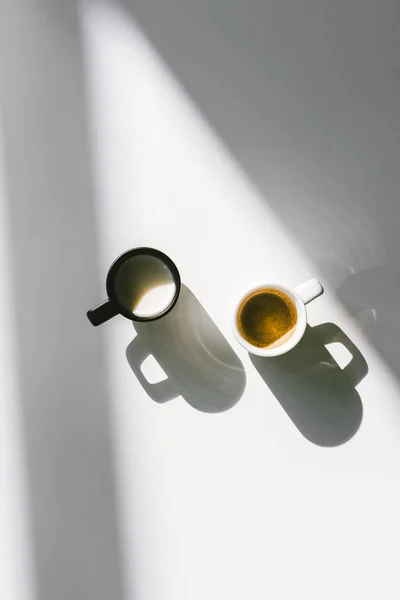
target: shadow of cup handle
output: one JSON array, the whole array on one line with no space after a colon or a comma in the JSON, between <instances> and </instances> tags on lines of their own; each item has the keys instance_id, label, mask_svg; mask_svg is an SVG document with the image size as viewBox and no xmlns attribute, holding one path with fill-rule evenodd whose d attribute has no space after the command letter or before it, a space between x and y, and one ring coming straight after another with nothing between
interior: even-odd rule
<instances>
[{"instance_id":1,"label":"shadow of cup handle","mask_svg":"<svg viewBox=\"0 0 400 600\"><path fill-rule=\"evenodd\" d=\"M166 402L178 396L179 394L174 383L170 377L157 383L151 383L145 376L142 370L142 366L145 360L150 356L156 359L152 353L146 345L146 343L140 335L139 333L128 346L126 352L126 357L130 366L146 393L155 401L159 403Z\"/></svg>"},{"instance_id":2,"label":"shadow of cup handle","mask_svg":"<svg viewBox=\"0 0 400 600\"><path fill-rule=\"evenodd\" d=\"M321 335L325 346L331 343L340 343L348 350L352 357L348 365L342 369L355 388L368 373L368 366L366 361L363 356L355 345L350 339L338 326L333 323L325 323L315 327L314 330Z\"/></svg>"}]
</instances>

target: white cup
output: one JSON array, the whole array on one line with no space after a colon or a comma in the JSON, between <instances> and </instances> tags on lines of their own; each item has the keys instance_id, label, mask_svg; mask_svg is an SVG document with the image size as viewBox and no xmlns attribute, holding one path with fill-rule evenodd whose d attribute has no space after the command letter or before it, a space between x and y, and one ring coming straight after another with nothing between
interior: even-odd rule
<instances>
[{"instance_id":1,"label":"white cup","mask_svg":"<svg viewBox=\"0 0 400 600\"><path fill-rule=\"evenodd\" d=\"M310 279L293 289L288 288L280 284L270 283L264 283L253 287L245 292L239 300L234 311L233 323L232 323L234 335L240 344L249 352L253 354L265 357L275 357L283 354L289 351L296 346L303 336L307 325L307 314L306 305L323 293L323 285L316 279ZM297 321L292 335L285 341L281 344L270 348L257 347L249 343L241 334L237 324L239 311L245 299L251 297L254 293L265 289L273 289L284 292L292 301L296 307L297 315Z\"/></svg>"}]
</instances>

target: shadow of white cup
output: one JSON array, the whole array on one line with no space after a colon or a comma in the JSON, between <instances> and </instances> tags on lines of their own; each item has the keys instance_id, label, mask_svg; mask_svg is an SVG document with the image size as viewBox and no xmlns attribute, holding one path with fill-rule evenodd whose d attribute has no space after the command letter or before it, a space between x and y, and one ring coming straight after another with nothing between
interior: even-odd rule
<instances>
[{"instance_id":1,"label":"shadow of white cup","mask_svg":"<svg viewBox=\"0 0 400 600\"><path fill-rule=\"evenodd\" d=\"M287 287L280 284L272 283L264 283L253 287L246 291L240 298L235 307L232 325L234 335L239 343L249 352L256 355L264 357L275 357L286 353L296 346L302 338L305 332L307 324L307 312L306 305L321 295L324 290L322 284L316 279L309 279L293 289ZM238 326L238 319L240 311L246 300L250 298L256 293L266 289L280 291L287 295L292 301L296 309L297 315L296 323L290 336L285 339L283 338L282 344L277 340L273 347L258 347L248 342L242 335Z\"/></svg>"}]
</instances>

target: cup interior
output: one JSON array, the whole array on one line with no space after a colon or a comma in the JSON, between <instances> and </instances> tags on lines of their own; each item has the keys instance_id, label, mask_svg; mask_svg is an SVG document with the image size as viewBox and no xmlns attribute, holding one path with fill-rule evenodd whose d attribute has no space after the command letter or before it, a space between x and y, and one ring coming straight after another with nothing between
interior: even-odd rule
<instances>
[{"instance_id":1,"label":"cup interior","mask_svg":"<svg viewBox=\"0 0 400 600\"><path fill-rule=\"evenodd\" d=\"M296 345L300 340L305 332L307 321L307 316L305 304L295 290L286 287L279 284L271 283L265 283L253 287L241 296L234 310L233 325L233 331L236 338L245 349L254 354L261 356L271 357L280 355L286 353ZM296 322L293 329L293 333L285 340L281 344L276 344L271 347L261 347L251 344L248 340L243 337L239 327L238 320L243 304L255 294L264 290L276 290L282 292L288 296L296 308Z\"/></svg>"},{"instance_id":2,"label":"cup interior","mask_svg":"<svg viewBox=\"0 0 400 600\"><path fill-rule=\"evenodd\" d=\"M180 278L176 267L170 258L160 251L150 248L138 248L129 251L120 256L111 267L107 279L107 289L110 300L117 305L121 314L132 320L139 321L145 321L154 320L164 315L171 310L177 300L180 290Z\"/></svg>"}]
</instances>

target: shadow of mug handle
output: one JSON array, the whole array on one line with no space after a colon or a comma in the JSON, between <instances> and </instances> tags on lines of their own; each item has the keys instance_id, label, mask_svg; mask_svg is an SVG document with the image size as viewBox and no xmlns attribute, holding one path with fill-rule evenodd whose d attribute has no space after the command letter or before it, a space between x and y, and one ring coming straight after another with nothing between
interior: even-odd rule
<instances>
[{"instance_id":1,"label":"shadow of mug handle","mask_svg":"<svg viewBox=\"0 0 400 600\"><path fill-rule=\"evenodd\" d=\"M361 353L355 345L350 339L338 326L333 323L324 323L313 328L322 338L324 345L327 345L331 343L340 343L348 350L352 357L349 363L342 370L349 379L355 388L368 373L368 366L366 361Z\"/></svg>"},{"instance_id":2,"label":"shadow of mug handle","mask_svg":"<svg viewBox=\"0 0 400 600\"><path fill-rule=\"evenodd\" d=\"M179 394L174 383L168 375L166 379L156 383L149 382L142 370L142 366L145 360L150 356L154 356L145 343L142 337L139 333L126 348L126 357L130 366L146 393L155 401L159 403L163 403L177 397Z\"/></svg>"}]
</instances>

